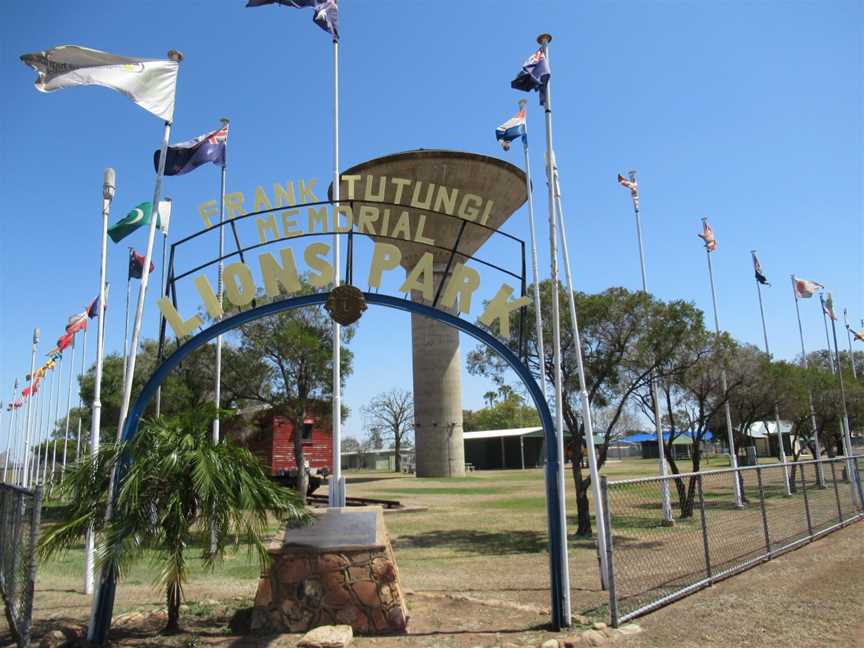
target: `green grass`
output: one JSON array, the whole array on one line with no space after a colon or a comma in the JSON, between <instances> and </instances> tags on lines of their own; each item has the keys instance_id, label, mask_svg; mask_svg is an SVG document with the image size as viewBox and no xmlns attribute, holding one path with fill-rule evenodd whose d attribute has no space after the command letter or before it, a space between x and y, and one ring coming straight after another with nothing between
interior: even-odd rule
<instances>
[{"instance_id":1,"label":"green grass","mask_svg":"<svg viewBox=\"0 0 864 648\"><path fill-rule=\"evenodd\" d=\"M466 496L475 495L490 495L503 493L504 489L496 487L484 486L471 488L469 487L418 487L410 486L405 488L399 488L375 489L376 493L403 495L415 495L419 494L426 495L462 495Z\"/></svg>"}]
</instances>

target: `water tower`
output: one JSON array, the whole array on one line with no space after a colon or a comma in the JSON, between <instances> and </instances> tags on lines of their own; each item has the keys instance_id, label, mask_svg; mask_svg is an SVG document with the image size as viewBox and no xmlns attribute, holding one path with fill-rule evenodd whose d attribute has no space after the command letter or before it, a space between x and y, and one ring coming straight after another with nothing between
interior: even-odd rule
<instances>
[{"instance_id":1,"label":"water tower","mask_svg":"<svg viewBox=\"0 0 864 648\"><path fill-rule=\"evenodd\" d=\"M476 253L487 239L527 200L525 174L521 169L500 159L458 151L421 149L372 159L343 171L340 183L340 199L353 199L354 227L374 238L400 247L402 267L411 270L424 252L434 252L435 292L448 275L447 265L453 248L458 249L453 262L471 263L467 257ZM460 356L458 330L412 313L413 390L415 410L416 472L418 477L446 477L464 475ZM425 302L421 295L412 293L412 301ZM379 239L376 234L398 238Z\"/></svg>"}]
</instances>

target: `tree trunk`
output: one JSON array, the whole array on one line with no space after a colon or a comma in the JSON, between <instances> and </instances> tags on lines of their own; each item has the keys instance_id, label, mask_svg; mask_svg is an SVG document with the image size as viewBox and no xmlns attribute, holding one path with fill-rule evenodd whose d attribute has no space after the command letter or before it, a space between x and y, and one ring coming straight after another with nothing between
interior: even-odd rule
<instances>
[{"instance_id":1,"label":"tree trunk","mask_svg":"<svg viewBox=\"0 0 864 648\"><path fill-rule=\"evenodd\" d=\"M401 473L401 457L400 453L401 447L401 439L398 433L395 437L394 449L395 455L395 473Z\"/></svg>"},{"instance_id":2,"label":"tree trunk","mask_svg":"<svg viewBox=\"0 0 864 648\"><path fill-rule=\"evenodd\" d=\"M180 632L179 619L181 600L181 589L179 583L169 583L166 592L167 614L167 623L164 631L169 634L175 634Z\"/></svg>"},{"instance_id":3,"label":"tree trunk","mask_svg":"<svg viewBox=\"0 0 864 648\"><path fill-rule=\"evenodd\" d=\"M571 435L571 463L576 493L577 521L577 528L576 535L580 537L592 537L592 530L588 493L588 489L590 485L590 476L587 480L582 478L581 445L581 435Z\"/></svg>"},{"instance_id":4,"label":"tree trunk","mask_svg":"<svg viewBox=\"0 0 864 648\"><path fill-rule=\"evenodd\" d=\"M308 475L305 466L305 459L303 443L303 422L305 418L305 413L296 418L292 421L293 429L293 435L294 455L297 473L296 482L296 489L298 494L305 504L308 488Z\"/></svg>"}]
</instances>

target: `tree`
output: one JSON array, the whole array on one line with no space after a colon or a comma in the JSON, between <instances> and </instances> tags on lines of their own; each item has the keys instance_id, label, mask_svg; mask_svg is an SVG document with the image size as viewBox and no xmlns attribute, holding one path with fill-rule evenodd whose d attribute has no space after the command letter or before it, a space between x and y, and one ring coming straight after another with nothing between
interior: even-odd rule
<instances>
[{"instance_id":1,"label":"tree","mask_svg":"<svg viewBox=\"0 0 864 648\"><path fill-rule=\"evenodd\" d=\"M620 288L611 288L597 295L574 293L579 320L589 405L593 408L611 408L608 428L599 432L603 439L598 448L598 466L605 464L610 440L616 435L619 423L635 393L646 385L651 374L664 366L693 326L702 322L702 313L691 304L679 300L666 304L649 295ZM566 427L571 432L571 456L580 457L585 443L584 422L581 417L580 394L575 349L569 312L563 308L560 319L562 357L563 405L562 412ZM545 356L540 358L534 326L527 329L528 363L536 372L545 371L550 381L555 379L551 340L552 319L550 311L552 283L546 280L540 285L544 322ZM590 477L584 476L581 461L572 461L577 507L577 535L590 536L592 532L588 496ZM506 375L504 363L493 351L482 349L468 355L468 372L484 375L502 383ZM562 304L567 304L567 293L559 283L559 298ZM534 320L534 306L528 305L526 317L529 322ZM509 340L510 349L518 353L518 340ZM515 330L517 325L515 312L510 327Z\"/></svg>"},{"instance_id":2,"label":"tree","mask_svg":"<svg viewBox=\"0 0 864 648\"><path fill-rule=\"evenodd\" d=\"M523 396L517 392L511 390L505 398L495 402L491 405L474 411L470 410L463 411L463 431L490 430L540 426L539 417L534 407L527 405Z\"/></svg>"},{"instance_id":3,"label":"tree","mask_svg":"<svg viewBox=\"0 0 864 648\"><path fill-rule=\"evenodd\" d=\"M361 450L361 446L360 442L356 438L352 437L344 437L341 442L341 450L343 453L350 452L357 452Z\"/></svg>"},{"instance_id":4,"label":"tree","mask_svg":"<svg viewBox=\"0 0 864 648\"><path fill-rule=\"evenodd\" d=\"M406 390L395 388L377 395L363 408L363 412L368 416L372 427L392 441L395 454L395 472L401 472L401 457L400 453L403 445L414 428L414 407L412 393Z\"/></svg>"},{"instance_id":5,"label":"tree","mask_svg":"<svg viewBox=\"0 0 864 648\"><path fill-rule=\"evenodd\" d=\"M264 542L270 513L294 525L309 519L300 497L270 480L255 456L226 437L214 444L210 430L217 410L212 405L193 409L176 416L145 420L135 438L127 444L104 443L95 457L88 456L70 468L61 487L72 507L66 520L52 525L39 543L43 559L79 545L90 525L105 535L104 562L122 576L131 564L151 551L161 567L158 584L165 588L168 615L165 632L177 632L184 584L188 576L187 549L192 543L199 544L204 566L212 570L222 560L230 543L237 549L241 540L255 549L262 566L269 560ZM106 528L104 523L110 466L126 457L134 458L118 492L112 520Z\"/></svg>"},{"instance_id":6,"label":"tree","mask_svg":"<svg viewBox=\"0 0 864 648\"><path fill-rule=\"evenodd\" d=\"M251 374L230 367L223 378L234 399L267 403L283 410L296 431L301 429L312 400L325 401L332 399L332 322L321 307L307 307L277 314L245 325L240 328L240 342L235 357L247 360L236 365L242 367L252 364L259 369ZM302 435L294 433L294 454L297 467L297 491L305 496L308 485L308 475L306 470ZM351 374L353 354L344 346L341 351L341 378L343 382ZM343 327L342 340L349 342L354 333L352 327Z\"/></svg>"}]
</instances>

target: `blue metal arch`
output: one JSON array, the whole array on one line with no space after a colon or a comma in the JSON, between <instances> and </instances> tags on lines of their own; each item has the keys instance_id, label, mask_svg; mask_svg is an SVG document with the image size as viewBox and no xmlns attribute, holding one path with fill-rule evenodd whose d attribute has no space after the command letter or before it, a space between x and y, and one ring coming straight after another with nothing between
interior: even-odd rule
<instances>
[{"instance_id":1,"label":"blue metal arch","mask_svg":"<svg viewBox=\"0 0 864 648\"><path fill-rule=\"evenodd\" d=\"M564 521L559 494L559 467L562 460L559 456L554 424L545 396L527 366L502 342L476 325L436 308L426 305L387 295L363 293L367 303L418 314L441 322L457 329L496 351L518 375L529 392L540 417L544 433L546 457L545 477L550 565L552 624L557 630L561 628L565 619L563 590L567 565L563 537ZM220 321L189 339L159 366L146 383L129 412L123 431L123 440L127 441L133 438L147 406L166 377L191 353L217 337L255 320L293 309L324 304L329 296L326 292L272 302L240 313ZM117 581L113 572L106 570L102 574L94 612L90 638L100 644L105 642L110 626ZM116 486L114 492L120 492Z\"/></svg>"}]
</instances>

